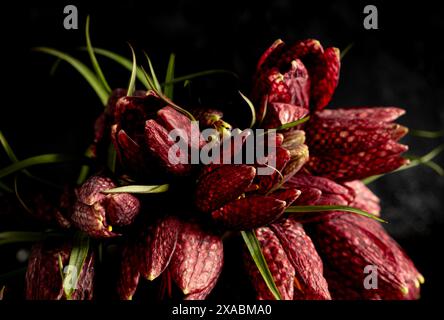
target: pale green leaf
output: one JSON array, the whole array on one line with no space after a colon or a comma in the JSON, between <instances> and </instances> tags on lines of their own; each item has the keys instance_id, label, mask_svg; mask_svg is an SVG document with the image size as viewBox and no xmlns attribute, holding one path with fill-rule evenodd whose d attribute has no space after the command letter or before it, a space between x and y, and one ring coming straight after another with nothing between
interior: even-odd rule
<instances>
[{"instance_id":1,"label":"pale green leaf","mask_svg":"<svg viewBox=\"0 0 444 320\"><path fill-rule=\"evenodd\" d=\"M137 68L136 55L132 46L130 45L129 45L132 55L132 67L130 79L128 87L127 96L131 96L134 94L135 90L136 77L137 73Z\"/></svg>"},{"instance_id":2,"label":"pale green leaf","mask_svg":"<svg viewBox=\"0 0 444 320\"><path fill-rule=\"evenodd\" d=\"M260 244L254 232L255 231L241 231L243 239L246 244L251 256L264 280L268 288L276 300L281 300L281 295L275 283L272 275L270 271L267 263L264 257L261 249Z\"/></svg>"},{"instance_id":3,"label":"pale green leaf","mask_svg":"<svg viewBox=\"0 0 444 320\"><path fill-rule=\"evenodd\" d=\"M77 70L87 81L96 93L103 105L106 105L109 95L107 91L99 79L87 66L77 59L67 54L52 48L44 47L37 47L33 50L40 52L46 53L56 57L65 61Z\"/></svg>"},{"instance_id":4,"label":"pale green leaf","mask_svg":"<svg viewBox=\"0 0 444 320\"><path fill-rule=\"evenodd\" d=\"M98 62L93 49L90 38L90 30L89 32L90 24L90 16L88 15L86 19L85 36L86 34L87 50L89 55L94 69L97 76L101 82L104 88L107 90L108 94L110 94L112 90L111 89L107 82Z\"/></svg>"},{"instance_id":5,"label":"pale green leaf","mask_svg":"<svg viewBox=\"0 0 444 320\"><path fill-rule=\"evenodd\" d=\"M47 164L52 164L70 162L79 160L79 158L63 154L44 154L42 155L34 156L17 162L5 167L0 170L0 179L4 177L22 170L32 166Z\"/></svg>"},{"instance_id":6,"label":"pale green leaf","mask_svg":"<svg viewBox=\"0 0 444 320\"><path fill-rule=\"evenodd\" d=\"M131 71L133 70L133 65L132 61L120 55L108 50L100 48L94 48L94 52L97 54L101 55L119 64L128 70ZM137 67L136 77L147 89L151 89L141 69L142 68Z\"/></svg>"},{"instance_id":7,"label":"pale green leaf","mask_svg":"<svg viewBox=\"0 0 444 320\"><path fill-rule=\"evenodd\" d=\"M150 71L150 75L154 85L154 87L158 92L162 92L161 86L159 82L157 77L150 59L147 53L145 51L144 54L147 60L149 67Z\"/></svg>"},{"instance_id":8,"label":"pale green leaf","mask_svg":"<svg viewBox=\"0 0 444 320\"><path fill-rule=\"evenodd\" d=\"M316 213L334 211L340 211L353 213L381 222L386 222L386 221L370 213L364 211L360 209L352 207L339 205L315 205L311 206L291 206L285 210L288 213Z\"/></svg>"},{"instance_id":9,"label":"pale green leaf","mask_svg":"<svg viewBox=\"0 0 444 320\"><path fill-rule=\"evenodd\" d=\"M173 98L174 85L170 82L174 80L175 64L175 54L171 53L169 60L165 79L165 83L169 83L164 86L164 92L165 96L172 100Z\"/></svg>"},{"instance_id":10,"label":"pale green leaf","mask_svg":"<svg viewBox=\"0 0 444 320\"><path fill-rule=\"evenodd\" d=\"M247 104L250 110L251 114L251 119L250 123L249 128L251 128L255 125L256 121L256 113L255 108L253 104L250 99L249 99L243 94L239 90L239 93L242 98Z\"/></svg>"},{"instance_id":11,"label":"pale green leaf","mask_svg":"<svg viewBox=\"0 0 444 320\"><path fill-rule=\"evenodd\" d=\"M131 185L119 187L102 191L102 193L108 194L119 193L125 193L142 194L161 193L165 192L169 190L169 184L164 184L162 185Z\"/></svg>"},{"instance_id":12,"label":"pale green leaf","mask_svg":"<svg viewBox=\"0 0 444 320\"><path fill-rule=\"evenodd\" d=\"M429 139L439 138L444 136L444 130L438 131L431 131L421 130L409 129L409 135L422 138L431 138Z\"/></svg>"},{"instance_id":13,"label":"pale green leaf","mask_svg":"<svg viewBox=\"0 0 444 320\"><path fill-rule=\"evenodd\" d=\"M81 232L77 232L74 237L73 244L68 264L70 266L69 271L73 271L78 273L74 277L70 276L71 277L64 276L63 287L64 292L67 299L70 300L77 286L77 282L79 278L85 261L88 255L89 249L89 243L90 239L85 233ZM74 283L71 282L74 280Z\"/></svg>"}]
</instances>

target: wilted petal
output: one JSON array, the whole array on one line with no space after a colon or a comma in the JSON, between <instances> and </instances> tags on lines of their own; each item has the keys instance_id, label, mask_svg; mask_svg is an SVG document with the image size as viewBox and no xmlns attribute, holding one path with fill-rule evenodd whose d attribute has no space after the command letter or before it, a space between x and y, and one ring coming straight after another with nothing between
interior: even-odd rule
<instances>
[{"instance_id":1,"label":"wilted petal","mask_svg":"<svg viewBox=\"0 0 444 320\"><path fill-rule=\"evenodd\" d=\"M139 255L142 253L138 246L139 245L134 245L130 244L132 245L128 245L123 249L121 261L121 266L119 278L117 285L117 292L119 299L124 300L131 300L135 293L138 285L140 276L139 267L141 263Z\"/></svg>"}]
</instances>

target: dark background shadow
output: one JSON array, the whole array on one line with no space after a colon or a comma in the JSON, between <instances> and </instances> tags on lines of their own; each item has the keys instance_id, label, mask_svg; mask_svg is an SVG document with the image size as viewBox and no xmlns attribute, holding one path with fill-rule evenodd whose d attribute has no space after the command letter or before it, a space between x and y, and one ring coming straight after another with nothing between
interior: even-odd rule
<instances>
[{"instance_id":1,"label":"dark background shadow","mask_svg":"<svg viewBox=\"0 0 444 320\"><path fill-rule=\"evenodd\" d=\"M379 30L365 30L362 24L366 2L352 1L347 2L337 1L326 4L310 1L279 0L261 4L221 1L181 1L174 3L163 1L129 1L124 3L100 2L95 3L63 2L57 5L21 3L2 13L2 98L0 104L0 127L14 148L19 158L43 153L56 152L82 153L92 136L91 125L101 109L100 102L84 80L67 64L61 63L53 76L48 73L55 59L29 50L35 46L45 45L68 51L88 62L86 54L74 50L84 44L84 26L86 15L91 14L91 37L94 45L129 55L126 40L139 50L146 49L160 73L164 73L169 53L174 51L177 56L177 75L208 69L221 68L235 71L241 77L240 88L248 93L251 78L259 56L275 39L280 38L287 42L310 37L317 38L326 46L335 46L342 49L353 43L353 47L343 60L340 84L330 106L372 106L391 105L406 108L407 114L399 122L413 129L443 130L444 112L444 59L439 44L444 28L441 9L435 1L417 2L414 6L395 2L372 2L379 10ZM386 228L405 248L426 278L423 294L424 299L437 298L443 283L437 257L441 251L443 219L442 195L444 190L444 178L439 178L430 168L418 167L412 170L388 176L371 185L373 190L382 198L383 216L391 222ZM113 87L127 86L129 74L109 61L103 60L102 66ZM431 140L408 137L404 141L410 145L411 153L421 155L443 142L443 138ZM63 7L68 4L76 4L80 14L79 30L64 30L63 25ZM2 200L4 208L17 205L11 200ZM2 153L0 161L3 167L7 162ZM0 255L2 263L11 255ZM73 173L66 167L66 176ZM8 209L2 209L2 214L7 215ZM436 161L442 163L442 157Z\"/></svg>"}]
</instances>

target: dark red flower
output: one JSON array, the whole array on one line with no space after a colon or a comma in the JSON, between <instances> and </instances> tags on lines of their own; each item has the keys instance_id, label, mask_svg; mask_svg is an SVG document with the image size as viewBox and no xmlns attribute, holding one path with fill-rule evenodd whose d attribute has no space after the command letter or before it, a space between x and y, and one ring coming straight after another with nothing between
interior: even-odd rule
<instances>
[{"instance_id":1,"label":"dark red flower","mask_svg":"<svg viewBox=\"0 0 444 320\"><path fill-rule=\"evenodd\" d=\"M131 224L139 213L140 209L140 202L136 197L128 193L108 194L101 193L105 190L115 188L116 184L109 178L102 176L92 176L76 191L77 199L71 217L72 222L79 228L93 237L111 237L119 235L112 231L112 226L126 226Z\"/></svg>"},{"instance_id":2,"label":"dark red flower","mask_svg":"<svg viewBox=\"0 0 444 320\"><path fill-rule=\"evenodd\" d=\"M262 248L263 253L276 284L281 294L282 299L287 300L331 300L327 283L323 275L323 264L311 240L306 234L301 224L291 219L287 219L280 223L272 224L268 227L263 227L256 230L256 235ZM265 283L256 266L252 262L251 257L246 256L246 264L256 290L258 299L263 300L269 300L274 299Z\"/></svg>"},{"instance_id":3,"label":"dark red flower","mask_svg":"<svg viewBox=\"0 0 444 320\"><path fill-rule=\"evenodd\" d=\"M310 158L306 168L314 174L327 177L337 181L348 181L360 179L394 170L409 162L400 155L407 150L407 146L397 143L407 132L407 128L392 122L399 116L403 114L404 110L397 108L354 108L349 109L326 110L315 112L305 128L307 136L307 142L310 152Z\"/></svg>"}]
</instances>

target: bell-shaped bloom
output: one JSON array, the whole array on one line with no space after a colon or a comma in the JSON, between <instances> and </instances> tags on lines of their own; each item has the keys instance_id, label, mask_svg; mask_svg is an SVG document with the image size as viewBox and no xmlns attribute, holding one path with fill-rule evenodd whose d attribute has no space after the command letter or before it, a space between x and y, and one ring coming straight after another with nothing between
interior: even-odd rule
<instances>
[{"instance_id":1,"label":"bell-shaped bloom","mask_svg":"<svg viewBox=\"0 0 444 320\"><path fill-rule=\"evenodd\" d=\"M140 210L140 203L137 197L127 193L105 194L102 192L109 189L115 188L116 184L110 178L102 176L91 176L76 192L77 200L74 206L71 219L75 226L93 237L103 238L117 236L118 234L112 231L112 226L127 226L133 223Z\"/></svg>"},{"instance_id":2,"label":"bell-shaped bloom","mask_svg":"<svg viewBox=\"0 0 444 320\"><path fill-rule=\"evenodd\" d=\"M257 228L255 232L261 246L263 254L281 296L285 300L327 300L331 299L327 283L323 275L323 264L311 240L305 232L301 224L291 219L287 219L280 223L272 224L268 227ZM251 278L259 300L270 300L274 299L259 272L248 253L245 254L246 266Z\"/></svg>"},{"instance_id":3,"label":"bell-shaped bloom","mask_svg":"<svg viewBox=\"0 0 444 320\"><path fill-rule=\"evenodd\" d=\"M397 142L408 132L407 128L392 122L405 112L401 109L388 107L380 108L374 108L359 108L327 110L315 112L305 127L310 154L310 158L306 166L309 171L315 175L327 177L336 181L350 181L388 172L394 170L407 163L407 159L402 158L401 155L408 147Z\"/></svg>"}]
</instances>

